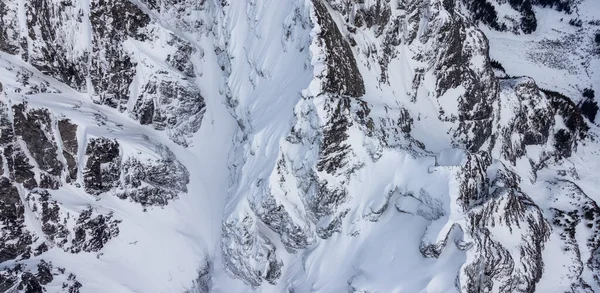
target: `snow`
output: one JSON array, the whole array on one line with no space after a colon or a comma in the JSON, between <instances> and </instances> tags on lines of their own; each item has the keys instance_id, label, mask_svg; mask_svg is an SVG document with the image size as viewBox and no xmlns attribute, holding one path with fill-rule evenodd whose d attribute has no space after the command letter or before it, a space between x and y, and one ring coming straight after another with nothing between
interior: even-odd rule
<instances>
[{"instance_id":1,"label":"snow","mask_svg":"<svg viewBox=\"0 0 600 293\"><path fill-rule=\"evenodd\" d=\"M442 151L436 156L436 165L439 166L461 166L464 162L466 155L465 151L460 149L446 149Z\"/></svg>"},{"instance_id":2,"label":"snow","mask_svg":"<svg viewBox=\"0 0 600 293\"><path fill-rule=\"evenodd\" d=\"M156 142L168 146L189 171L191 180L187 194L183 194L165 208L151 208L145 213L139 204L120 199L110 194L97 198L72 185L66 185L51 193L65 211L81 211L89 204L106 212L112 211L117 219L124 220L119 226L120 236L108 242L100 254L83 252L78 254L72 254L55 247L42 256L52 260L53 264L75 272L79 281L84 284L84 292L180 292L188 288L196 277L199 266L206 257L219 265L218 245L221 231L221 218L229 183L228 157L234 130L237 125L223 102L223 98L215 86L203 86L208 110L201 128L194 136L194 147L184 148L172 142L166 134L144 126L112 108L94 104L86 94L79 93L51 78L45 77L34 68L12 56L0 52L0 75L7 97L14 104L25 99L32 108L42 107L51 109L53 115L68 118L78 126L79 155L84 155L86 137L103 137L117 138L126 153L142 153L151 155ZM22 67L34 72L33 80L45 80L62 92L54 94L23 95L10 93L11 88L18 86L13 72L6 69ZM219 72L214 52L208 51L204 56L205 71ZM220 83L220 75L206 74L201 77L202 84L212 85ZM63 280L57 277L54 282L48 285L48 292L59 292ZM27 220L27 226L35 227L36 220ZM235 285L236 281L226 277L228 283ZM38 235L45 235L39 228L35 230ZM82 181L80 164L78 182ZM214 277L217 281L221 276L217 272ZM79 161L83 165L82 156Z\"/></svg>"},{"instance_id":3,"label":"snow","mask_svg":"<svg viewBox=\"0 0 600 293\"><path fill-rule=\"evenodd\" d=\"M414 94L410 78L421 65L415 58L414 47L403 44L389 66L390 86L377 81L379 67L361 53L379 39L369 32L363 32L354 49L366 89L365 100L376 118L398 117L404 108L415 118L411 136L425 145L425 151L383 146L356 125L349 128L347 141L352 152L347 165L364 163L360 170L346 177L321 172L317 175L334 185L349 188L349 196L336 213L314 225L306 210L298 174L306 175L305 164L317 161L318 144L291 144L286 139L294 125L307 137L319 141L318 131L329 118L325 107L331 97L323 92L321 76L326 76L325 54L315 38L320 31L309 1L256 0L243 5L233 1L224 7L216 31L201 38L181 32L165 12L157 29L176 34L200 49L193 56L197 76L189 82L199 87L207 105L201 128L192 137L193 144L187 149L171 141L168 134L140 124L125 113L91 102L89 82L88 93L80 93L41 73L17 57L0 52L0 77L11 104L26 100L31 107L49 108L55 116L68 118L78 125L79 171L77 181L81 183L86 140L91 137L118 138L124 154L154 159L156 143L167 146L191 174L187 192L164 207L152 207L146 211L138 204L107 194L95 198L74 185L66 185L51 193L66 211L80 211L91 205L103 212L113 212L116 219L122 220L119 237L109 241L100 253L68 253L56 247L43 255L56 265L75 271L86 292L181 292L188 289L205 259L212 263L213 292L250 292L251 288L225 270L220 248L224 221L234 221L251 214L259 224L252 227L255 239L264 235L271 240L284 264L282 275L274 285L264 282L256 291L264 292L347 292L351 289L367 292L457 292L455 283L463 265L473 261L473 252L459 249L456 243L470 240L460 228L467 220L457 202L459 191L458 172L470 154L453 146L450 134L456 124L450 120L459 107L459 99L466 91L462 86L448 90L441 97L433 98L434 76L424 76L424 89ZM515 36L483 29L490 41L490 56L502 63L509 75L529 75L542 86L578 96L581 88L598 83L597 58L577 52L567 57L576 68L559 68L547 62L537 63L531 55L545 38L558 39L576 32L564 22L556 22L558 11L536 8L539 16L537 32L529 36ZM347 209L340 231L327 239L311 238L307 248L292 252L283 244L280 236L258 220L256 209L269 194L288 212L291 222L314 234L317 227ZM127 41L124 46L137 59L157 67L140 64L129 94L137 96L137 89L154 70L170 70L163 58L171 52L163 46L163 38L149 42ZM544 252L547 269L537 289L542 292L569 288L562 280L571 272L556 235L552 235ZM579 179L573 179L590 195L600 187L596 181L600 154L592 147L582 146L578 154L571 159L579 172ZM32 82L47 81L57 92L24 96L11 91L19 85L11 68L25 68L33 73ZM536 183L522 179L522 190L538 204L547 201L547 183L556 176L544 170ZM500 96L499 123L505 125L513 116L513 92L503 92ZM499 226L493 233L507 247L518 247L515 235L528 232ZM423 244L434 245L447 241L438 258L426 258L419 252ZM228 76L222 76L223 56L218 56L212 46L223 46L231 67ZM281 185L277 165L280 160L290 165L285 184ZM514 167L520 175L529 174L531 167L524 157ZM84 41L78 51L90 47L88 23L82 26ZM532 158L539 158L543 148L531 145L526 149ZM347 33L340 14L328 7L343 33ZM587 57L586 74L572 74L583 70L574 59ZM27 225L43 236L32 215L28 213ZM63 280L58 278L48 286L48 292L57 292ZM479 67L486 60L481 56L473 56L470 66ZM433 25L423 20L418 31L423 34ZM85 17L89 12L89 3L84 1L81 8ZM561 117L555 117L556 128L565 127ZM585 243L585 233L578 230L579 243ZM440 119L440 109L444 112L448 120ZM518 251L510 251L514 259L519 257ZM546 213L550 206L539 205ZM398 141L409 144L399 134ZM132 109L134 99L127 106Z\"/></svg>"},{"instance_id":4,"label":"snow","mask_svg":"<svg viewBox=\"0 0 600 293\"><path fill-rule=\"evenodd\" d=\"M490 57L500 62L509 76L528 76L533 78L540 87L560 92L568 96L576 102L580 101L582 89L590 87L599 92L598 84L600 84L599 57L594 51L597 47L593 40L596 29L587 22L597 19L598 1L581 1L576 13L569 15L551 8L545 8L534 6L537 22L537 29L533 33L516 35L510 32L498 32L482 25L480 27L487 37L490 44ZM570 19L581 19L584 27L580 28L568 24ZM499 15L510 14L512 10L507 3L500 5L506 9L499 10Z\"/></svg>"}]
</instances>

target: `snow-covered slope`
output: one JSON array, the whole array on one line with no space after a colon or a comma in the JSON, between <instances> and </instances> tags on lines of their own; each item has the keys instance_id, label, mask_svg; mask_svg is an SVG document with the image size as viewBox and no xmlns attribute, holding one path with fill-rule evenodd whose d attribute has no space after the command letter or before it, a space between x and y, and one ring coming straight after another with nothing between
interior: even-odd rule
<instances>
[{"instance_id":1,"label":"snow-covered slope","mask_svg":"<svg viewBox=\"0 0 600 293\"><path fill-rule=\"evenodd\" d=\"M594 41L599 6L592 0L569 3L570 13L541 1L492 1L497 19L488 23L468 0L248 0L230 1L208 0L94 0L90 1L4 0L0 3L0 169L0 292L422 292L600 292L600 192L596 171L600 166L597 128L587 106L595 105L589 90L598 90L599 45ZM584 25L569 25L574 12ZM535 31L531 26L529 14L534 12Z\"/></svg>"}]
</instances>

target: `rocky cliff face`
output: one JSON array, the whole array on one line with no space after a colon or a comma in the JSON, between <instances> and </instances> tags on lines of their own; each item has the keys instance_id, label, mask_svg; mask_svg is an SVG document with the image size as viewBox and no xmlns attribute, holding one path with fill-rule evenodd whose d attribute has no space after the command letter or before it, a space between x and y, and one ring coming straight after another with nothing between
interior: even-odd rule
<instances>
[{"instance_id":1,"label":"rocky cliff face","mask_svg":"<svg viewBox=\"0 0 600 293\"><path fill-rule=\"evenodd\" d=\"M256 178L256 186L233 197L237 202L242 193L248 200L248 206L237 204L242 218L230 216L224 223L222 248L226 266L232 274L257 287L263 279L275 284L274 276L285 275L287 254L320 246L335 234L357 235L352 226L364 219L376 221L395 199L398 189L416 189L418 195L409 191L396 206L398 211L422 216L430 222L421 242L420 251L425 257L439 258L451 243L455 231L463 236L456 247L466 251L467 259L457 276L456 289L465 292L534 292L545 270L543 252L553 230L551 217L521 188L523 176L536 185L538 171L550 161L555 164L572 155L579 141L585 141L589 128L577 107L565 97L539 88L531 78L497 78L490 59L488 40L454 1L406 2L399 4L386 1L351 2L311 1L303 10L316 28L312 33L312 61L316 74L294 109L292 130L279 145L279 155L272 158L272 175ZM357 187L353 183L368 179L368 172L399 172L382 168L380 160L392 159L395 154L404 154L416 158L436 156L435 170L451 170L451 185L445 193L430 194L416 183L394 187L380 207L372 207L370 213L359 216L361 197L383 197ZM450 164L439 162L447 151L437 154L443 148L464 149L469 155ZM354 88L331 77L336 70L344 71L334 76L353 81ZM424 206L415 209L402 203L414 198ZM394 84L390 76L402 76L403 84ZM444 143L430 138L438 135L447 137ZM444 134L435 133L434 124L446 130ZM282 252L272 242L280 242L288 253ZM527 164L525 173L515 167ZM333 42L338 49L333 52L328 48ZM395 97L375 99L378 94ZM250 240L253 233L260 241ZM366 95L359 89L364 83ZM268 237L273 231L277 240Z\"/></svg>"},{"instance_id":2,"label":"rocky cliff face","mask_svg":"<svg viewBox=\"0 0 600 293\"><path fill-rule=\"evenodd\" d=\"M489 56L496 54L494 37L535 38L551 30L553 23L535 21L570 14L593 4L558 1L367 0L139 1L31 1L7 0L0 3L0 213L0 291L25 292L165 291L206 292L214 291L335 292L449 291L454 292L493 292L600 291L600 213L594 169L598 165L597 128L573 91L561 91L564 86L549 87L545 75L520 76ZM585 69L585 79L595 79L598 54L582 49L568 55L568 61ZM571 36L588 35L587 29Z\"/></svg>"},{"instance_id":3,"label":"rocky cliff face","mask_svg":"<svg viewBox=\"0 0 600 293\"><path fill-rule=\"evenodd\" d=\"M19 55L42 73L58 80L78 91L88 93L94 101L128 113L142 124L150 124L159 130L166 130L174 141L181 144L189 144L187 137L199 129L205 106L201 92L190 80L196 75L190 57L196 49L188 42L157 24L158 19L153 20L142 8L128 1L61 2L37 1L24 3L24 7L17 1L5 1L3 5L3 17L5 34L11 33L15 36L3 39L8 53ZM144 54L145 50L161 50L160 58L152 59ZM20 17L28 20L24 23L20 22Z\"/></svg>"},{"instance_id":4,"label":"rocky cliff face","mask_svg":"<svg viewBox=\"0 0 600 293\"><path fill-rule=\"evenodd\" d=\"M76 280L74 274L67 275L64 268L53 269L51 264L43 269L46 273L33 274L33 268L47 265L44 253L57 248L69 253L94 252L100 256L105 245L119 235L119 224L123 221L100 205L89 204L75 208L66 206L63 201L54 198L54 191L72 188L95 198L114 196L141 204L144 208L166 205L180 194L186 192L189 179L188 171L175 157L169 148L146 137L140 138L149 145L143 150L132 152L132 140L91 136L86 125L82 125L44 107L34 107L24 100L17 103L9 97L11 93L24 93L24 97L47 92L61 93L57 90L43 91L44 80L39 83L17 78L14 89L7 85L1 94L1 104L2 170L1 182L3 207L0 214L3 225L1 251L3 267L2 274L3 290L23 290L27 292L41 292L54 276L65 275L62 289L66 292L78 292L83 285ZM40 78L32 73L29 78ZM23 68L20 72L30 72ZM95 118L101 120L101 116Z\"/></svg>"}]
</instances>

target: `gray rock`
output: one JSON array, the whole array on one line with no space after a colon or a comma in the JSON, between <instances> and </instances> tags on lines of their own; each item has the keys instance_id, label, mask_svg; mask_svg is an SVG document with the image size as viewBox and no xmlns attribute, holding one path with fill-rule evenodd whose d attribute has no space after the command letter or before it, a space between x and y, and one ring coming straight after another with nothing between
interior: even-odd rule
<instances>
[{"instance_id":1,"label":"gray rock","mask_svg":"<svg viewBox=\"0 0 600 293\"><path fill-rule=\"evenodd\" d=\"M600 208L595 201L590 198L578 185L571 181L562 179L551 182L548 182L550 195L548 201L550 208L552 218L550 220L554 231L560 238L563 243L563 253L571 258L572 262L569 264L569 272L568 279L571 283L571 288L589 288L589 284L600 284L600 279L596 276L600 276ZM589 256L587 259L583 257L585 255Z\"/></svg>"},{"instance_id":2,"label":"gray rock","mask_svg":"<svg viewBox=\"0 0 600 293\"><path fill-rule=\"evenodd\" d=\"M10 293L20 292L31 293L43 293L48 291L44 286L54 280L54 276L64 275L66 270L63 268L53 266L51 262L47 262L41 258L37 263L27 264L17 264L0 269L0 291ZM75 293L79 293L82 286L83 285L76 280L76 276L71 272L63 283L61 290L55 292Z\"/></svg>"},{"instance_id":3,"label":"gray rock","mask_svg":"<svg viewBox=\"0 0 600 293\"><path fill-rule=\"evenodd\" d=\"M32 211L37 214L40 221L42 231L46 236L51 246L56 245L63 248L68 242L70 233L66 225L66 222L61 212L59 204L54 200L52 200L49 192L45 190L34 190L28 194L26 199L29 203Z\"/></svg>"},{"instance_id":4,"label":"gray rock","mask_svg":"<svg viewBox=\"0 0 600 293\"><path fill-rule=\"evenodd\" d=\"M75 53L73 49L69 47L70 40L62 32L73 28L84 26L83 19L78 14L77 8L72 1L31 0L27 2L25 6L27 21L27 29L29 38L27 46L21 45L20 51L27 56L26 60L47 76L51 76L78 90L85 90L86 85L87 67L87 53ZM32 52L28 55L24 52Z\"/></svg>"},{"instance_id":5,"label":"gray rock","mask_svg":"<svg viewBox=\"0 0 600 293\"><path fill-rule=\"evenodd\" d=\"M77 179L77 174L78 170L77 165L78 144L77 137L77 125L71 123L69 119L64 119L59 121L58 122L58 127L62 141L63 155L66 160L67 164L68 171L67 182L73 181Z\"/></svg>"},{"instance_id":6,"label":"gray rock","mask_svg":"<svg viewBox=\"0 0 600 293\"><path fill-rule=\"evenodd\" d=\"M542 275L544 266L542 255L544 244L549 238L551 231L550 225L545 219L540 208L525 194L519 189L519 177L499 162L492 163L485 155L470 155L469 161L457 176L461 179L459 203L467 217L467 227L463 227L463 231L470 234L474 241L474 250L475 256L472 262L468 262L461 271L459 288L466 292L486 292L497 289L501 292L533 292ZM512 247L499 240L500 230L513 235L518 240ZM475 177L470 177L475 173L480 173ZM493 174L488 178L485 174ZM517 254L511 253L518 250Z\"/></svg>"},{"instance_id":7,"label":"gray rock","mask_svg":"<svg viewBox=\"0 0 600 293\"><path fill-rule=\"evenodd\" d=\"M324 90L336 94L343 96L359 97L365 94L364 82L358 68L351 48L327 10L326 6L319 0L312 0L314 7L316 16L320 29L319 38L326 52L327 68L327 75L325 78Z\"/></svg>"},{"instance_id":8,"label":"gray rock","mask_svg":"<svg viewBox=\"0 0 600 293\"><path fill-rule=\"evenodd\" d=\"M186 80L169 77L168 75L159 73L152 76L144 86L131 111L132 116L141 122L141 124L151 124L156 130L166 130L172 140L181 145L188 146L189 142L188 138L200 128L203 116L206 110L206 105L198 87Z\"/></svg>"},{"instance_id":9,"label":"gray rock","mask_svg":"<svg viewBox=\"0 0 600 293\"><path fill-rule=\"evenodd\" d=\"M24 141L27 147L29 152L35 161L38 168L50 175L58 176L62 173L63 166L57 158L58 150L55 141L53 141L53 135L50 114L47 110L41 109L27 110L26 104L13 105L14 125L15 135Z\"/></svg>"},{"instance_id":10,"label":"gray rock","mask_svg":"<svg viewBox=\"0 0 600 293\"><path fill-rule=\"evenodd\" d=\"M205 261L201 268L198 271L198 276L193 282L192 287L183 293L208 293L212 292L213 285L212 282L212 278L211 274L213 269L213 264L209 261Z\"/></svg>"},{"instance_id":11,"label":"gray rock","mask_svg":"<svg viewBox=\"0 0 600 293\"><path fill-rule=\"evenodd\" d=\"M173 153L166 147L159 145L156 149L161 158L157 160L141 160L134 157L129 157L123 161L121 168L123 178L117 195L122 198L128 198L145 206L162 206L167 205L169 200L176 198L179 193L187 192L187 185L189 182L189 174L186 168L178 161Z\"/></svg>"},{"instance_id":12,"label":"gray rock","mask_svg":"<svg viewBox=\"0 0 600 293\"><path fill-rule=\"evenodd\" d=\"M26 188L32 188L37 187L38 184L34 178L33 166L29 163L29 159L22 150L20 144L16 143L16 141L13 124L9 117L9 110L4 103L0 102L0 144L3 148L3 160L6 160L6 164L9 170L8 171L11 180L14 180L19 183L23 183Z\"/></svg>"},{"instance_id":13,"label":"gray rock","mask_svg":"<svg viewBox=\"0 0 600 293\"><path fill-rule=\"evenodd\" d=\"M106 215L102 214L97 214L92 207L89 207L81 213L76 221L76 225L73 230L74 232L74 238L69 249L70 252L77 253L82 251L91 252L99 252L109 240L118 236L119 234L118 224L122 221L114 219L112 212Z\"/></svg>"},{"instance_id":14,"label":"gray rock","mask_svg":"<svg viewBox=\"0 0 600 293\"><path fill-rule=\"evenodd\" d=\"M84 187L86 191L91 194L98 195L111 189L118 186L121 173L121 156L118 141L100 137L102 138L93 138L88 141L86 152L87 159L86 166L83 173Z\"/></svg>"},{"instance_id":15,"label":"gray rock","mask_svg":"<svg viewBox=\"0 0 600 293\"><path fill-rule=\"evenodd\" d=\"M92 83L99 103L103 104L125 111L127 102L129 98L129 88L134 76L136 63L123 48L123 42L129 37L139 40L148 39L142 29L150 23L150 17L132 2L125 0L107 1L101 0L90 5L90 20L94 36L90 71Z\"/></svg>"},{"instance_id":16,"label":"gray rock","mask_svg":"<svg viewBox=\"0 0 600 293\"><path fill-rule=\"evenodd\" d=\"M241 279L246 283L254 287L258 286L265 280L274 285L280 276L283 263L277 256L275 247L268 238L263 235L257 233L255 222L251 217L247 216L242 219L232 219L224 221L221 243L221 250L225 267L228 272Z\"/></svg>"},{"instance_id":17,"label":"gray rock","mask_svg":"<svg viewBox=\"0 0 600 293\"><path fill-rule=\"evenodd\" d=\"M17 54L20 47L20 41L18 26L18 21L17 16L16 5L10 5L12 1L2 1L0 4L0 21L4 24L0 28L0 50L6 52L10 54Z\"/></svg>"},{"instance_id":18,"label":"gray rock","mask_svg":"<svg viewBox=\"0 0 600 293\"><path fill-rule=\"evenodd\" d=\"M0 206L0 236L0 263L19 258L29 258L31 251L30 245L33 243L33 236L26 228L24 223L25 219L24 213L25 211L17 189L7 177L0 177Z\"/></svg>"}]
</instances>

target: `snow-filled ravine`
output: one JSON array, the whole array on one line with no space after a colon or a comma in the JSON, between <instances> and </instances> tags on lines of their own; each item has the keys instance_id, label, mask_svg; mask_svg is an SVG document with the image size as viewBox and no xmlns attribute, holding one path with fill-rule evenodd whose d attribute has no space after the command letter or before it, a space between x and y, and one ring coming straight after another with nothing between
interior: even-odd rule
<instances>
[{"instance_id":1,"label":"snow-filled ravine","mask_svg":"<svg viewBox=\"0 0 600 293\"><path fill-rule=\"evenodd\" d=\"M593 0L521 1L479 0L110 0L2 0L0 8L0 292L124 292L371 292L600 292L600 154L595 93L600 91L600 6Z\"/></svg>"}]
</instances>

